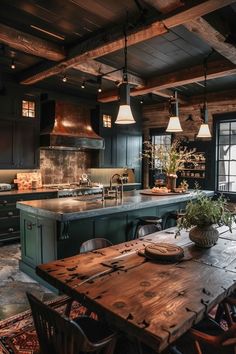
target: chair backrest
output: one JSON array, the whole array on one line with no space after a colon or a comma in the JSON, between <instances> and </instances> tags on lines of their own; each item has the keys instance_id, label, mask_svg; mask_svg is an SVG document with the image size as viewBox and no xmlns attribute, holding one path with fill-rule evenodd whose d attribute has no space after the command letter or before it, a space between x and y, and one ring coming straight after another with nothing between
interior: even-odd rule
<instances>
[{"instance_id":1,"label":"chair backrest","mask_svg":"<svg viewBox=\"0 0 236 354\"><path fill-rule=\"evenodd\" d=\"M157 225L153 224L146 224L148 225L139 226L139 227L136 233L136 238L142 237L155 232L160 231L160 229Z\"/></svg>"},{"instance_id":2,"label":"chair backrest","mask_svg":"<svg viewBox=\"0 0 236 354\"><path fill-rule=\"evenodd\" d=\"M77 354L81 352L85 353L90 352L96 352L105 346L110 342L110 338L106 338L98 343L94 343L90 342L83 330L76 322L62 315L42 302L31 294L30 293L26 293L31 307L33 319L38 338L40 349L40 354Z\"/></svg>"},{"instance_id":3,"label":"chair backrest","mask_svg":"<svg viewBox=\"0 0 236 354\"><path fill-rule=\"evenodd\" d=\"M108 240L104 238L93 238L95 239L90 239L86 241L81 245L79 253L85 253L91 251L102 248L106 248L107 247L112 246L112 243Z\"/></svg>"}]
</instances>

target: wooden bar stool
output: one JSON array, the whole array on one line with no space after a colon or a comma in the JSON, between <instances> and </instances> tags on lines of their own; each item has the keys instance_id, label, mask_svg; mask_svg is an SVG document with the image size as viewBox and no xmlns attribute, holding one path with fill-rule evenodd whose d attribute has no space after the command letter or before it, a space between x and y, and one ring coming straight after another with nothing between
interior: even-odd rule
<instances>
[{"instance_id":1,"label":"wooden bar stool","mask_svg":"<svg viewBox=\"0 0 236 354\"><path fill-rule=\"evenodd\" d=\"M170 212L165 215L163 219L163 229L166 229L168 227L167 223L169 222L167 221L174 220L176 224L178 220L178 219L182 217L183 215L184 217L185 212L183 211L172 211L174 212Z\"/></svg>"},{"instance_id":2,"label":"wooden bar stool","mask_svg":"<svg viewBox=\"0 0 236 354\"><path fill-rule=\"evenodd\" d=\"M153 232L161 231L162 229L162 218L158 216L147 216L145 217L141 217L137 219L137 222L134 234L134 239L136 239L140 237L140 236L144 236L139 233L139 229L143 226L147 225L151 225L155 226L155 231L152 231ZM152 229L154 230L154 228ZM151 233L150 231L149 233Z\"/></svg>"}]
</instances>

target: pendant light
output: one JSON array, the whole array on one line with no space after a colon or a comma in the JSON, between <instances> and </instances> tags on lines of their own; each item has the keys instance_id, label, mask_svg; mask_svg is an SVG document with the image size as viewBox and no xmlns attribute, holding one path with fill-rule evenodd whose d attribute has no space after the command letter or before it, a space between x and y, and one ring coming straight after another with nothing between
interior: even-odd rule
<instances>
[{"instance_id":1,"label":"pendant light","mask_svg":"<svg viewBox=\"0 0 236 354\"><path fill-rule=\"evenodd\" d=\"M197 138L211 138L211 135L208 123L208 118L207 99L207 62L208 56L204 61L204 102L201 116L202 120L197 136Z\"/></svg>"},{"instance_id":2,"label":"pendant light","mask_svg":"<svg viewBox=\"0 0 236 354\"><path fill-rule=\"evenodd\" d=\"M174 97L171 97L170 100L170 107L169 105L170 115L169 122L167 127L166 132L182 132L183 130L180 123L178 111L178 106L177 91L175 91Z\"/></svg>"},{"instance_id":3,"label":"pendant light","mask_svg":"<svg viewBox=\"0 0 236 354\"><path fill-rule=\"evenodd\" d=\"M130 87L128 83L128 79L127 60L127 37L126 28L124 32L125 38L124 55L125 59L125 63L123 71L123 83L120 85L119 90L120 101L120 105L117 117L115 123L118 124L132 124L136 123L133 116L130 105Z\"/></svg>"}]
</instances>

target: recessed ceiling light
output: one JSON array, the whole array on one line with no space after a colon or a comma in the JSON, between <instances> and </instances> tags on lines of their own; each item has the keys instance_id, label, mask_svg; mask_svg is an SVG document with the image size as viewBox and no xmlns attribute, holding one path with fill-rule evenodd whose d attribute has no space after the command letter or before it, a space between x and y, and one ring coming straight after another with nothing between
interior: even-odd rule
<instances>
[{"instance_id":1,"label":"recessed ceiling light","mask_svg":"<svg viewBox=\"0 0 236 354\"><path fill-rule=\"evenodd\" d=\"M15 70L14 69L16 68L14 60L14 58L12 58L11 65L11 69Z\"/></svg>"}]
</instances>

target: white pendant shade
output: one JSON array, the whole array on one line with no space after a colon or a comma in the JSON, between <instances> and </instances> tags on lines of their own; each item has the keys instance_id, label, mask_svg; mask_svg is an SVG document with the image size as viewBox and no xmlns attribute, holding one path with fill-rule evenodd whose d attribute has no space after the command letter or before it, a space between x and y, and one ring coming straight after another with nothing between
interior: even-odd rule
<instances>
[{"instance_id":1,"label":"white pendant shade","mask_svg":"<svg viewBox=\"0 0 236 354\"><path fill-rule=\"evenodd\" d=\"M180 123L179 118L178 116L173 116L169 118L169 122L167 127L166 132L181 132L183 131Z\"/></svg>"},{"instance_id":2,"label":"white pendant shade","mask_svg":"<svg viewBox=\"0 0 236 354\"><path fill-rule=\"evenodd\" d=\"M202 123L199 129L199 131L197 135L197 138L210 138L211 136L211 135L208 124L204 123Z\"/></svg>"},{"instance_id":3,"label":"white pendant shade","mask_svg":"<svg viewBox=\"0 0 236 354\"><path fill-rule=\"evenodd\" d=\"M131 105L126 104L124 105L120 105L117 118L115 122L117 124L132 124L136 123L133 117L132 112L130 106Z\"/></svg>"}]
</instances>

